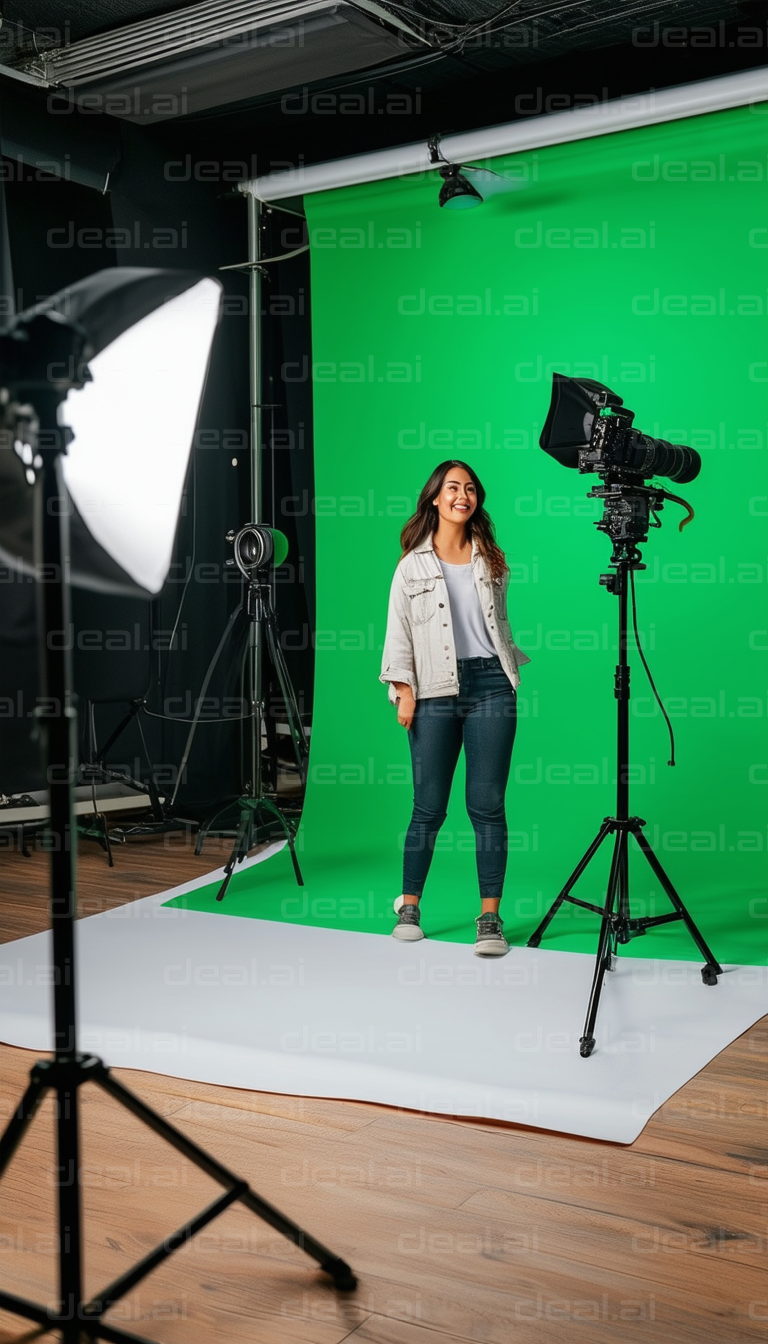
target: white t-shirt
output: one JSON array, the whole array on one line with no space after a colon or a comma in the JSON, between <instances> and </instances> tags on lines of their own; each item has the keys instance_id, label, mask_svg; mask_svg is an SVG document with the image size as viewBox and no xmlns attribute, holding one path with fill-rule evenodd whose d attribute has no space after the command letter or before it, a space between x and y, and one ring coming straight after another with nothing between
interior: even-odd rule
<instances>
[{"instance_id":1,"label":"white t-shirt","mask_svg":"<svg viewBox=\"0 0 768 1344\"><path fill-rule=\"evenodd\" d=\"M497 656L490 634L487 629L473 578L472 564L456 565L439 560L445 580L449 598L454 640L457 659Z\"/></svg>"}]
</instances>

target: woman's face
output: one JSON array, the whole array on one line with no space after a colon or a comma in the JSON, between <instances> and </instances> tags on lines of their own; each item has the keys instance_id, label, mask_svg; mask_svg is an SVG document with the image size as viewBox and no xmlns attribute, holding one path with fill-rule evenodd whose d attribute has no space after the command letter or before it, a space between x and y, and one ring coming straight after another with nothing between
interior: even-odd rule
<instances>
[{"instance_id":1,"label":"woman's face","mask_svg":"<svg viewBox=\"0 0 768 1344\"><path fill-rule=\"evenodd\" d=\"M466 523L477 508L477 497L476 488L469 473L462 467L451 467L446 474L440 492L432 501L437 507L440 518L451 523Z\"/></svg>"}]
</instances>

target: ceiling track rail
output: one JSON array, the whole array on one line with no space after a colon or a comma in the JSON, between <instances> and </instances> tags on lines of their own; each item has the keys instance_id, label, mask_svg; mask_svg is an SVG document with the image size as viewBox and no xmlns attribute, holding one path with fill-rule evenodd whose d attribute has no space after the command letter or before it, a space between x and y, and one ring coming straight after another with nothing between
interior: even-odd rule
<instances>
[{"instance_id":1,"label":"ceiling track rail","mask_svg":"<svg viewBox=\"0 0 768 1344\"><path fill-rule=\"evenodd\" d=\"M204 49L234 47L252 37L258 42L259 34L275 27L287 32L305 20L325 15L343 21L344 11L362 13L374 21L398 30L424 44L424 37L374 0L268 0L205 0L200 4L83 39L62 48L51 48L23 62L17 69L26 77L49 86L72 86L94 80L107 79L122 72L160 65Z\"/></svg>"}]
</instances>

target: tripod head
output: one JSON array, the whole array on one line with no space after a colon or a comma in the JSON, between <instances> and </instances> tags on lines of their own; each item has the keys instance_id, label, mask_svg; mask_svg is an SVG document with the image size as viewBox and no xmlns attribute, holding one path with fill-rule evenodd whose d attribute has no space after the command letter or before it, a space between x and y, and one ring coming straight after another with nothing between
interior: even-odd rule
<instances>
[{"instance_id":1,"label":"tripod head","mask_svg":"<svg viewBox=\"0 0 768 1344\"><path fill-rule=\"evenodd\" d=\"M603 515L595 524L598 530L605 533L612 541L613 549L609 564L627 570L640 570L645 569L638 544L647 541L650 528L660 528L662 524L659 515L668 499L687 509L687 515L679 524L680 531L694 518L694 511L687 501L657 485L646 485L633 473L618 468L606 472L602 484L594 487L587 496L601 500L603 504ZM617 591L610 582L617 575L602 575L600 581L611 591Z\"/></svg>"}]
</instances>

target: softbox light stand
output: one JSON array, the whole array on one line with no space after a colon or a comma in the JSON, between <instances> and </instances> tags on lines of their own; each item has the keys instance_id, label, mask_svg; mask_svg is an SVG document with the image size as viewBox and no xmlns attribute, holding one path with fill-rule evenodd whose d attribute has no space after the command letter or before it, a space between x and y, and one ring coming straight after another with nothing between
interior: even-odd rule
<instances>
[{"instance_id":1,"label":"softbox light stand","mask_svg":"<svg viewBox=\"0 0 768 1344\"><path fill-rule=\"evenodd\" d=\"M617 949L654 927L682 920L706 962L701 972L703 983L714 986L722 970L644 834L645 820L629 814L629 791L630 769L629 734L630 668L628 658L628 593L634 571L643 568L640 551L634 546L616 542L612 562L616 571L601 576L600 581L618 600L618 663L615 668L614 685L617 715L617 742L616 815L604 818L599 831L527 943L529 947L538 947L551 921L566 901L601 916L594 974L580 1048L581 1057L591 1056L595 1046L595 1027L605 975L616 968ZM673 907L672 911L661 915L632 917L630 909L629 854L630 835L634 839ZM604 906L600 906L572 895L572 890L610 834L614 836L614 845ZM606 490L599 488L592 493L598 496Z\"/></svg>"},{"instance_id":2,"label":"softbox light stand","mask_svg":"<svg viewBox=\"0 0 768 1344\"><path fill-rule=\"evenodd\" d=\"M50 897L54 970L54 1059L39 1060L31 1071L30 1082L0 1141L1 1178L48 1091L56 1095L59 1305L56 1310L6 1291L0 1291L0 1307L37 1323L44 1330L58 1329L65 1344L81 1344L82 1337L135 1344L150 1344L146 1339L103 1320L108 1309L228 1207L238 1201L308 1254L345 1291L356 1287L355 1275L345 1262L253 1191L250 1186L164 1119L114 1077L101 1059L77 1050L75 937L76 893L75 885L76 831L73 825L72 798L76 759L75 711L72 704L69 655L61 633L69 626L69 502L63 482L62 459L70 435L58 425L58 409L71 387L82 387L87 339L77 323L49 313L20 326L17 347L8 336L0 337L3 383L29 404L19 408L34 446L28 455L37 477L34 481L43 685L39 723L45 738L50 801ZM81 1171L79 1120L79 1089L85 1082L93 1082L223 1187L223 1195L164 1239L153 1251L89 1300L83 1294ZM12 404L4 402L5 429L15 436ZM50 381L51 369L68 370L55 385Z\"/></svg>"}]
</instances>

